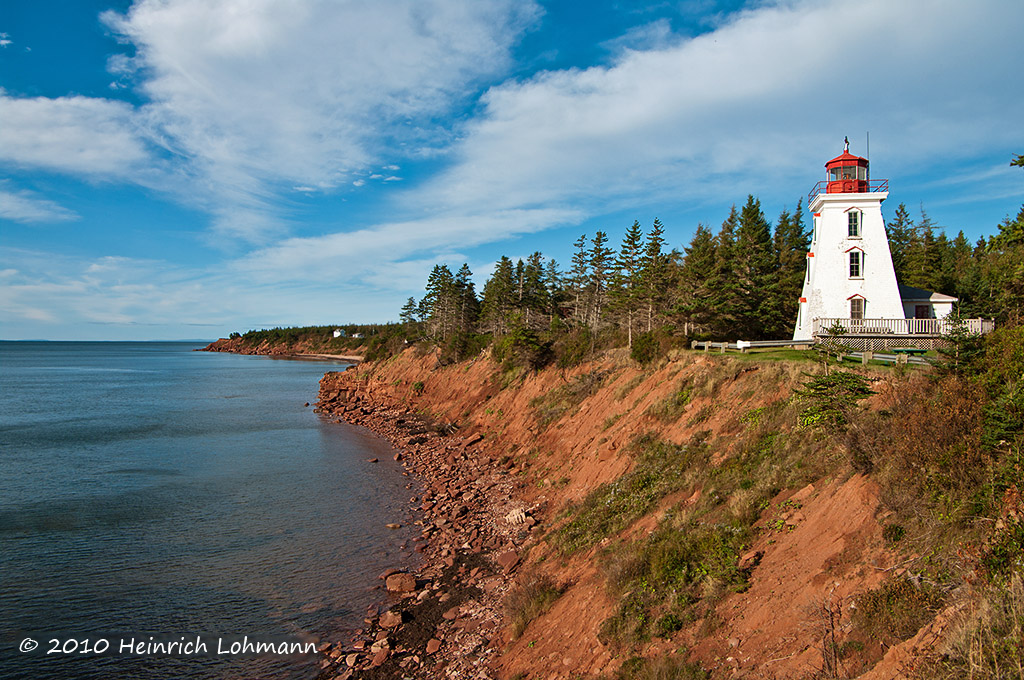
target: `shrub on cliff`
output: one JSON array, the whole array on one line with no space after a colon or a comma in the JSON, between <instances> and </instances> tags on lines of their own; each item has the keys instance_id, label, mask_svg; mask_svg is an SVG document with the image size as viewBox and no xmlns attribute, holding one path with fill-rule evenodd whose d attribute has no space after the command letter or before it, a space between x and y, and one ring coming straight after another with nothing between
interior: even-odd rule
<instances>
[{"instance_id":1,"label":"shrub on cliff","mask_svg":"<svg viewBox=\"0 0 1024 680\"><path fill-rule=\"evenodd\" d=\"M661 349L660 345L653 332L645 332L638 335L633 344L630 354L632 359L645 366L649 364L661 355Z\"/></svg>"},{"instance_id":2,"label":"shrub on cliff","mask_svg":"<svg viewBox=\"0 0 1024 680\"><path fill-rule=\"evenodd\" d=\"M538 370L548 364L552 358L551 343L542 340L538 334L525 325L516 324L510 332L495 341L492 350L492 355L495 360L501 363L506 370L518 367L533 370Z\"/></svg>"}]
</instances>

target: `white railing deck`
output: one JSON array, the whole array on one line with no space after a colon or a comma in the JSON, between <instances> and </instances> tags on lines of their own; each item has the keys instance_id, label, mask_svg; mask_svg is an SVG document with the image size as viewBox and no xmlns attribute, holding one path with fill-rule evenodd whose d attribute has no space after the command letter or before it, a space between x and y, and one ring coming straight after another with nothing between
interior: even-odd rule
<instances>
[{"instance_id":1,"label":"white railing deck","mask_svg":"<svg viewBox=\"0 0 1024 680\"><path fill-rule=\"evenodd\" d=\"M829 329L838 323L844 330L844 334L852 335L940 336L949 334L956 321L950 318L938 319L884 319L816 318L813 323L813 335L829 335ZM966 332L977 335L988 333L995 329L995 321L986 319L962 319Z\"/></svg>"}]
</instances>

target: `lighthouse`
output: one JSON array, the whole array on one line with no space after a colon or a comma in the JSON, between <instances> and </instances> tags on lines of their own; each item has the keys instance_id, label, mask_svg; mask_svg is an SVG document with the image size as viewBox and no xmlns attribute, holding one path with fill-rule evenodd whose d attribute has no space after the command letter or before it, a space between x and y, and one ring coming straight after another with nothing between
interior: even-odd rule
<instances>
[{"instance_id":1,"label":"lighthouse","mask_svg":"<svg viewBox=\"0 0 1024 680\"><path fill-rule=\"evenodd\" d=\"M813 230L793 340L810 340L823 328L837 322L847 331L870 330L864 326L874 323L906 318L899 287L895 274L880 205L888 196L888 180L870 180L868 160L850 153L847 140L843 153L825 163L826 179L815 185L808 197L808 207L813 216Z\"/></svg>"}]
</instances>

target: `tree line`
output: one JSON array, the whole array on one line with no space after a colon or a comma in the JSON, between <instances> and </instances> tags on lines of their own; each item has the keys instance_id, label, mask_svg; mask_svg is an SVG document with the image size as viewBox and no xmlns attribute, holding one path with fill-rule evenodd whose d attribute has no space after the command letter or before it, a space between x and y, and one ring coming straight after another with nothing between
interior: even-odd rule
<instances>
[{"instance_id":1,"label":"tree line","mask_svg":"<svg viewBox=\"0 0 1024 680\"><path fill-rule=\"evenodd\" d=\"M773 225L765 216L759 200L750 194L741 208L733 207L716 232L701 223L684 249L668 249L664 226L657 218L647 231L636 221L626 229L616 249L605 231L582 235L574 242L572 259L567 269L538 251L515 262L503 255L478 295L467 263L453 273L446 263L434 265L421 300L410 297L399 314L403 324L440 343L447 343L457 356L483 341L473 337L547 333L549 339L560 335L585 333L592 343L632 346L639 335L657 332L665 336L721 340L790 338L795 323L811 234L805 223L801 200L792 211L783 209ZM923 206L916 221L902 203L886 225L896 276L901 283L957 296L962 316L992 318L1002 322L1020 317L1024 307L1024 208L998 225L998 233L971 244L961 231L952 239L931 221Z\"/></svg>"}]
</instances>

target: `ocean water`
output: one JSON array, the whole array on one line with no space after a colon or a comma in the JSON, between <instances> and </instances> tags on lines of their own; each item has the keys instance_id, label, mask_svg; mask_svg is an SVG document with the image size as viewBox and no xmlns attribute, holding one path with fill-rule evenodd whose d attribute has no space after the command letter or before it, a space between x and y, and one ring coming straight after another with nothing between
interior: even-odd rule
<instances>
[{"instance_id":1,"label":"ocean water","mask_svg":"<svg viewBox=\"0 0 1024 680\"><path fill-rule=\"evenodd\" d=\"M316 657L308 654L231 654L231 642L318 642L361 625L367 606L382 599L377 574L389 567L415 564L407 505L411 490L389 446L361 429L328 421L303 405L316 399L319 379L325 371L344 368L328 363L198 352L190 343L60 343L0 342L0 677L95 678L315 678ZM194 649L169 647L168 653L138 644L194 640ZM389 521L403 524L399 531L385 528Z\"/></svg>"}]
</instances>

